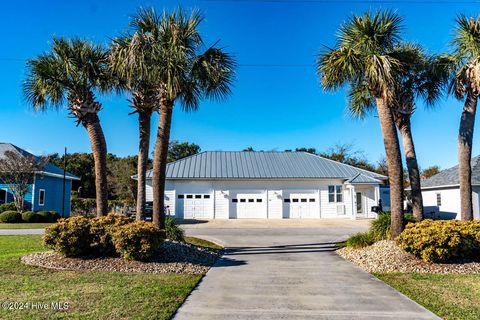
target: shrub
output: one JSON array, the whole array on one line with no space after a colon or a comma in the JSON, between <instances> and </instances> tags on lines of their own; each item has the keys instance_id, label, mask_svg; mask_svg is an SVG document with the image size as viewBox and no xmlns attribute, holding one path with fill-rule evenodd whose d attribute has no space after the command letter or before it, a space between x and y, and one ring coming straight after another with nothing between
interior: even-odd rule
<instances>
[{"instance_id":1,"label":"shrub","mask_svg":"<svg viewBox=\"0 0 480 320\"><path fill-rule=\"evenodd\" d=\"M21 214L21 218L23 222L30 223L36 223L40 222L41 218L38 214L32 211L25 211Z\"/></svg>"},{"instance_id":2,"label":"shrub","mask_svg":"<svg viewBox=\"0 0 480 320\"><path fill-rule=\"evenodd\" d=\"M118 227L113 236L113 242L118 253L126 260L136 260L145 261L151 259L156 251L159 249L164 237L164 233L157 227L151 223L143 221L138 221Z\"/></svg>"},{"instance_id":3,"label":"shrub","mask_svg":"<svg viewBox=\"0 0 480 320\"><path fill-rule=\"evenodd\" d=\"M362 233L358 233L351 236L346 240L345 245L348 247L356 248L360 248L368 246L374 243L375 239L374 235L370 232L364 232Z\"/></svg>"},{"instance_id":4,"label":"shrub","mask_svg":"<svg viewBox=\"0 0 480 320\"><path fill-rule=\"evenodd\" d=\"M67 219L60 219L57 223L52 225L47 228L43 239L45 245L58 253L68 257L75 257L87 255L91 253L91 243L90 224L90 220L84 217L71 217Z\"/></svg>"},{"instance_id":5,"label":"shrub","mask_svg":"<svg viewBox=\"0 0 480 320\"><path fill-rule=\"evenodd\" d=\"M13 223L20 222L22 218L21 214L20 214L16 211L5 211L0 214L0 222L7 223Z\"/></svg>"},{"instance_id":6,"label":"shrub","mask_svg":"<svg viewBox=\"0 0 480 320\"><path fill-rule=\"evenodd\" d=\"M178 241L184 241L184 230L177 225L173 217L166 217L165 222L165 234L166 238L171 240Z\"/></svg>"},{"instance_id":7,"label":"shrub","mask_svg":"<svg viewBox=\"0 0 480 320\"><path fill-rule=\"evenodd\" d=\"M0 204L0 213L2 213L6 211L15 211L17 210L15 204L12 202L8 203Z\"/></svg>"},{"instance_id":8,"label":"shrub","mask_svg":"<svg viewBox=\"0 0 480 320\"><path fill-rule=\"evenodd\" d=\"M59 220L61 217L59 213L55 211L50 211L50 216L52 221L50 222L55 222Z\"/></svg>"},{"instance_id":9,"label":"shrub","mask_svg":"<svg viewBox=\"0 0 480 320\"><path fill-rule=\"evenodd\" d=\"M389 239L391 234L391 215L388 213L380 213L376 219L372 221L370 227L370 231L372 235L376 241L382 240Z\"/></svg>"},{"instance_id":10,"label":"shrub","mask_svg":"<svg viewBox=\"0 0 480 320\"><path fill-rule=\"evenodd\" d=\"M472 259L480 250L480 222L476 221L468 222L460 222L455 220L443 221L426 220L413 224L408 224L406 228L397 239L400 246L406 251L418 257L427 262L448 262L463 259Z\"/></svg>"},{"instance_id":11,"label":"shrub","mask_svg":"<svg viewBox=\"0 0 480 320\"><path fill-rule=\"evenodd\" d=\"M123 215L115 214L109 214L108 216L95 218L91 220L91 226L90 231L92 238L92 244L96 253L102 255L111 256L117 254L115 247L112 240L112 237L118 227L130 223L134 220Z\"/></svg>"}]
</instances>

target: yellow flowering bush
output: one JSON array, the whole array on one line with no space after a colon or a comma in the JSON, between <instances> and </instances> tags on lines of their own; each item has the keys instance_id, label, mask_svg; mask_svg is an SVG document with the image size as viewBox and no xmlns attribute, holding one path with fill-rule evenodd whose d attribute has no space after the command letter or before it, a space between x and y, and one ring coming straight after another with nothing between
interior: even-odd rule
<instances>
[{"instance_id":1,"label":"yellow flowering bush","mask_svg":"<svg viewBox=\"0 0 480 320\"><path fill-rule=\"evenodd\" d=\"M463 259L472 259L478 256L480 249L480 221L464 222L453 220L440 220L436 221L427 219L420 222L408 224L397 240L402 249L418 257L427 262L448 262Z\"/></svg>"},{"instance_id":2,"label":"yellow flowering bush","mask_svg":"<svg viewBox=\"0 0 480 320\"><path fill-rule=\"evenodd\" d=\"M44 244L59 254L69 257L76 257L90 254L91 245L90 222L89 218L81 217L71 217L67 219L61 219L56 223L46 228L45 234L43 238Z\"/></svg>"},{"instance_id":3,"label":"yellow flowering bush","mask_svg":"<svg viewBox=\"0 0 480 320\"><path fill-rule=\"evenodd\" d=\"M112 238L113 234L117 229L120 226L133 222L134 220L124 215L116 214L110 214L103 217L99 217L91 219L91 225L90 229L92 245L93 249L97 254L105 256L112 256L117 255L113 242Z\"/></svg>"},{"instance_id":4,"label":"yellow flowering bush","mask_svg":"<svg viewBox=\"0 0 480 320\"><path fill-rule=\"evenodd\" d=\"M137 221L125 225L119 226L113 236L113 242L118 253L126 260L136 260L145 261L151 259L162 243L165 236L164 232L154 225L154 224L143 221Z\"/></svg>"}]
</instances>

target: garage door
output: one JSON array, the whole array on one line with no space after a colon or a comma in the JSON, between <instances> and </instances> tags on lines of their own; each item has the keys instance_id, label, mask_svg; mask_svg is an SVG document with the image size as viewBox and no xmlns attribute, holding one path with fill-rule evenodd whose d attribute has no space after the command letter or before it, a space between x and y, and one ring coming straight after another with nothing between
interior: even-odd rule
<instances>
[{"instance_id":1,"label":"garage door","mask_svg":"<svg viewBox=\"0 0 480 320\"><path fill-rule=\"evenodd\" d=\"M283 213L283 217L286 218L298 219L301 218L318 218L320 213L319 212L319 205L318 196L316 192L290 193L286 192L288 193L284 193Z\"/></svg>"},{"instance_id":2,"label":"garage door","mask_svg":"<svg viewBox=\"0 0 480 320\"><path fill-rule=\"evenodd\" d=\"M259 193L232 193L231 199L230 212L230 218L246 219L267 218L266 201L264 193L257 192Z\"/></svg>"},{"instance_id":3,"label":"garage door","mask_svg":"<svg viewBox=\"0 0 480 320\"><path fill-rule=\"evenodd\" d=\"M177 196L178 202L178 208L183 208L183 215L184 219L203 219L213 218L213 205L212 198L210 194L180 194Z\"/></svg>"}]
</instances>

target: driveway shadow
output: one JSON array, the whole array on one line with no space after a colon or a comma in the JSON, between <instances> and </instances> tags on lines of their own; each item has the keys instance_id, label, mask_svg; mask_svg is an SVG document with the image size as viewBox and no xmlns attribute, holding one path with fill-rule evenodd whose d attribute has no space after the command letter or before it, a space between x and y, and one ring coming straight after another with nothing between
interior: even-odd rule
<instances>
[{"instance_id":1,"label":"driveway shadow","mask_svg":"<svg viewBox=\"0 0 480 320\"><path fill-rule=\"evenodd\" d=\"M253 247L231 247L225 250L225 255L229 256L242 255L254 255L277 254L307 253L324 252L328 252L335 251L337 248L338 242L326 242L324 243L298 244L292 245L277 245L273 246Z\"/></svg>"}]
</instances>

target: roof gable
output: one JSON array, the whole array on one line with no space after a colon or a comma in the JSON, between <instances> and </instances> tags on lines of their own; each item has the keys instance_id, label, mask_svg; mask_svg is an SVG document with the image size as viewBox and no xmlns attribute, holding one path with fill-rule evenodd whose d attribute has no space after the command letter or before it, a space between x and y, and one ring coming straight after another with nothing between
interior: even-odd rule
<instances>
[{"instance_id":1,"label":"roof gable","mask_svg":"<svg viewBox=\"0 0 480 320\"><path fill-rule=\"evenodd\" d=\"M305 152L258 152L210 151L201 153L167 164L167 179L291 179L295 178L314 179L325 179L329 178L350 179L359 174L379 180L386 180L385 176L348 165ZM147 177L152 177L152 171L148 171Z\"/></svg>"}]
</instances>

